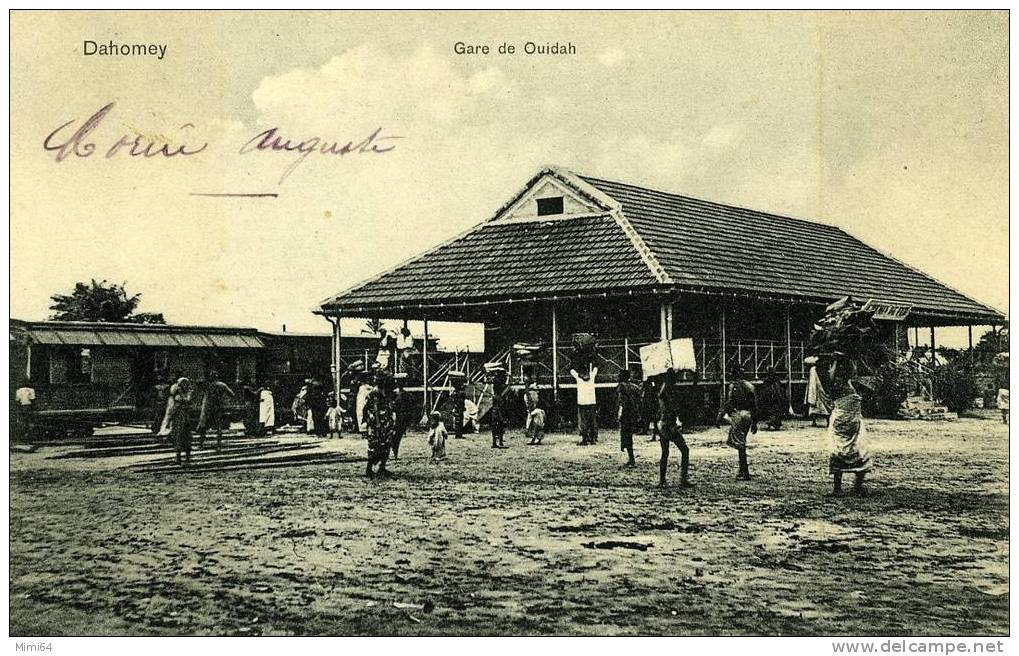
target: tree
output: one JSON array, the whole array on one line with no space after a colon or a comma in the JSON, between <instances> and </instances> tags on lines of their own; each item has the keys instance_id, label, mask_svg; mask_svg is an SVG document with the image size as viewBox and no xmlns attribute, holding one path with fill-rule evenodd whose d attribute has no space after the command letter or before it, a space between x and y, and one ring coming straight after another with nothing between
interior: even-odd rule
<instances>
[{"instance_id":1,"label":"tree","mask_svg":"<svg viewBox=\"0 0 1019 656\"><path fill-rule=\"evenodd\" d=\"M1009 351L1009 325L1007 321L1003 326L995 327L981 336L974 348L975 356L978 361L988 363L999 353Z\"/></svg>"},{"instance_id":2,"label":"tree","mask_svg":"<svg viewBox=\"0 0 1019 656\"><path fill-rule=\"evenodd\" d=\"M366 319L364 327L362 329L362 333L366 333L378 336L381 335L384 328L384 323L382 319L376 318Z\"/></svg>"},{"instance_id":3,"label":"tree","mask_svg":"<svg viewBox=\"0 0 1019 656\"><path fill-rule=\"evenodd\" d=\"M134 313L141 299L140 292L129 296L123 284L117 284L93 279L88 283L77 282L71 294L55 294L50 297L53 302L49 309L54 311L50 318L57 321L128 322L135 323L164 324L165 320L162 313Z\"/></svg>"}]
</instances>

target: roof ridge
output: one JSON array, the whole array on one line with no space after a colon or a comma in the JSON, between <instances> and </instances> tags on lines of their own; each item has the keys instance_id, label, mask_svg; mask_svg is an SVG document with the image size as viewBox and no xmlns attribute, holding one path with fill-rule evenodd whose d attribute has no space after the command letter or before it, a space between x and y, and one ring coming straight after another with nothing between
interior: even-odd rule
<instances>
[{"instance_id":1,"label":"roof ridge","mask_svg":"<svg viewBox=\"0 0 1019 656\"><path fill-rule=\"evenodd\" d=\"M633 247L659 283L664 284L672 284L672 278L659 261L657 257L632 224L625 216L621 210L613 210L610 214L627 237Z\"/></svg>"},{"instance_id":2,"label":"roof ridge","mask_svg":"<svg viewBox=\"0 0 1019 656\"><path fill-rule=\"evenodd\" d=\"M648 192L711 206L718 207L761 215L772 218L776 218L823 227L839 229L836 225L822 219L797 217L718 201L649 187L645 187L635 184L580 174L573 174L598 188L596 182L606 183L625 187L642 192ZM607 195L614 198L608 191L600 190Z\"/></svg>"}]
</instances>

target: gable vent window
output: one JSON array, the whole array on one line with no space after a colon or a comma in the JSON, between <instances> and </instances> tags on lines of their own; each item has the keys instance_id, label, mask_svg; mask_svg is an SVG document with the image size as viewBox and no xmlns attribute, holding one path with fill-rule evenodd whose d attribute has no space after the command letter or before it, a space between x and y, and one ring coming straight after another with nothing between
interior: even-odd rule
<instances>
[{"instance_id":1,"label":"gable vent window","mask_svg":"<svg viewBox=\"0 0 1019 656\"><path fill-rule=\"evenodd\" d=\"M557 197L537 199L537 215L542 216L563 214L564 208L564 200L562 196Z\"/></svg>"}]
</instances>

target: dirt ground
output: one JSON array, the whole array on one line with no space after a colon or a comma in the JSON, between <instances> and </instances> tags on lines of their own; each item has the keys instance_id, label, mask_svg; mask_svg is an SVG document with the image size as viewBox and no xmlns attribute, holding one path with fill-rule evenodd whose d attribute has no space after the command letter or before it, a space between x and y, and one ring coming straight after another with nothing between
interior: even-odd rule
<instances>
[{"instance_id":1,"label":"dirt ground","mask_svg":"<svg viewBox=\"0 0 1019 656\"><path fill-rule=\"evenodd\" d=\"M616 432L604 429L598 445L579 448L571 435L554 435L535 448L514 430L507 450L491 450L486 433L448 442L449 460L433 465L423 432L406 437L394 478L375 483L362 477L365 441L350 438L325 441L302 435L230 440L222 453L200 451L193 470L184 474L145 436L109 435L74 445L45 446L33 453L11 452L11 630L14 635L596 634L935 635L1008 633L1008 437L1006 428L989 415L946 423L870 421L867 428L876 463L867 497L830 497L821 430L796 421L782 432L759 432L750 451L753 482L735 482L735 455L715 428L691 434L693 489L656 489L658 446L638 436L638 468L623 470ZM670 464L671 483L678 481L677 464Z\"/></svg>"}]
</instances>

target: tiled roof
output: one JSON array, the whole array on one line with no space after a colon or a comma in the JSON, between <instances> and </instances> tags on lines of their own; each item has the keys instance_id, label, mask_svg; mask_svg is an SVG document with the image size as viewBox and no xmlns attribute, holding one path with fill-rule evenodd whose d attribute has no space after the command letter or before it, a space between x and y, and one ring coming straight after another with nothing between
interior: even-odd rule
<instances>
[{"instance_id":1,"label":"tiled roof","mask_svg":"<svg viewBox=\"0 0 1019 656\"><path fill-rule=\"evenodd\" d=\"M910 305L920 314L999 322L1004 318L1000 313L869 246L836 227L565 172L559 168L547 170L585 194L603 194L622 207L600 216L532 221L502 220L484 223L473 230L414 259L321 303L323 311L489 301L628 290L671 289L722 293L726 292L827 302L844 295Z\"/></svg>"},{"instance_id":2,"label":"tiled roof","mask_svg":"<svg viewBox=\"0 0 1019 656\"><path fill-rule=\"evenodd\" d=\"M581 179L621 203L623 213L677 286L738 290L786 296L834 299L845 295L911 305L918 311L1000 317L999 313L880 252L834 226L716 203L581 175Z\"/></svg>"},{"instance_id":3,"label":"tiled roof","mask_svg":"<svg viewBox=\"0 0 1019 656\"><path fill-rule=\"evenodd\" d=\"M221 348L262 348L263 344L253 328L239 328L96 322L73 322L51 321L29 322L12 319L9 324L12 338L18 337L39 344L85 346L131 346Z\"/></svg>"},{"instance_id":4,"label":"tiled roof","mask_svg":"<svg viewBox=\"0 0 1019 656\"><path fill-rule=\"evenodd\" d=\"M378 277L324 302L322 308L338 307L351 308L367 306L491 300L648 287L658 282L614 218L605 214L601 216L543 221L513 221L482 224L472 231Z\"/></svg>"}]
</instances>

